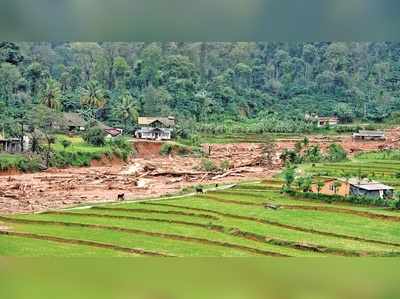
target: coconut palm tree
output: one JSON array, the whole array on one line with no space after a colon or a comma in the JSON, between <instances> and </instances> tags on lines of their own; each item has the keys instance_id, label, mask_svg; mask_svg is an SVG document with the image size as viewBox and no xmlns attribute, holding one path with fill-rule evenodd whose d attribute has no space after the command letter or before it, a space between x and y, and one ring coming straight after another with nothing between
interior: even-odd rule
<instances>
[{"instance_id":1,"label":"coconut palm tree","mask_svg":"<svg viewBox=\"0 0 400 299\"><path fill-rule=\"evenodd\" d=\"M97 109L103 108L106 103L106 99L105 92L99 85L96 81L89 81L86 87L87 88L81 88L80 93L80 98L81 106L90 109L92 112L92 118L95 118L95 113Z\"/></svg>"},{"instance_id":2,"label":"coconut palm tree","mask_svg":"<svg viewBox=\"0 0 400 299\"><path fill-rule=\"evenodd\" d=\"M124 124L124 127L125 131L127 130L129 121L134 122L136 122L139 115L133 98L129 92L125 91L121 96L112 111L114 117L115 117L122 120Z\"/></svg>"},{"instance_id":3,"label":"coconut palm tree","mask_svg":"<svg viewBox=\"0 0 400 299\"><path fill-rule=\"evenodd\" d=\"M40 99L41 103L51 109L58 110L61 108L61 102L62 94L59 83L56 81L52 79L48 80L45 87L42 91L40 97Z\"/></svg>"}]
</instances>

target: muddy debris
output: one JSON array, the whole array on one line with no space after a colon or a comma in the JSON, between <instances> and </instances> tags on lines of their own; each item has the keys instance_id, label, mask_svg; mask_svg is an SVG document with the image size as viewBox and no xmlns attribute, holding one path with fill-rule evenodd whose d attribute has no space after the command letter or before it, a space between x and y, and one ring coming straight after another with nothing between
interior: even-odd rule
<instances>
[{"instance_id":1,"label":"muddy debris","mask_svg":"<svg viewBox=\"0 0 400 299\"><path fill-rule=\"evenodd\" d=\"M49 169L41 173L27 174L16 172L3 172L0 176L0 214L5 214L21 212L28 213L64 208L84 203L116 201L118 194L124 193L126 200L139 199L176 193L186 187L224 182L234 183L240 180L253 179L263 179L276 173L282 168L282 162L279 157L283 150L293 148L298 138L277 140L275 151L271 160L265 163L262 152L263 145L245 143L204 145L204 151L210 154L206 157L219 166L227 160L229 165L228 169L216 171L205 171L201 169L202 158L171 155L166 157L159 154L161 144L143 142L137 145L138 155L128 163L112 163L106 166L95 166L83 168ZM310 145L318 144L323 152L334 142L341 144L350 155L354 154L360 151L369 151L396 148L400 148L400 127L386 131L386 141L353 141L350 135L341 137L315 136L309 137Z\"/></svg>"}]
</instances>

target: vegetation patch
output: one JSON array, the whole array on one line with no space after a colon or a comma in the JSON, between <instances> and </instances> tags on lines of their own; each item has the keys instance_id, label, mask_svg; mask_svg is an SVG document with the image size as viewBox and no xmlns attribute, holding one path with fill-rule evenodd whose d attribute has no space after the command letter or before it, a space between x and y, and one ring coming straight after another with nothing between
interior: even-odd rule
<instances>
[{"instance_id":1,"label":"vegetation patch","mask_svg":"<svg viewBox=\"0 0 400 299\"><path fill-rule=\"evenodd\" d=\"M16 169L23 172L32 172L39 171L43 166L40 157L34 155L32 156L28 156L15 154L11 154L1 153L0 156L0 171L5 171L9 170Z\"/></svg>"},{"instance_id":2,"label":"vegetation patch","mask_svg":"<svg viewBox=\"0 0 400 299\"><path fill-rule=\"evenodd\" d=\"M165 156L173 154L179 155L181 156L198 155L202 154L202 150L199 147L191 146L175 142L166 142L161 146L160 153L161 155Z\"/></svg>"}]
</instances>

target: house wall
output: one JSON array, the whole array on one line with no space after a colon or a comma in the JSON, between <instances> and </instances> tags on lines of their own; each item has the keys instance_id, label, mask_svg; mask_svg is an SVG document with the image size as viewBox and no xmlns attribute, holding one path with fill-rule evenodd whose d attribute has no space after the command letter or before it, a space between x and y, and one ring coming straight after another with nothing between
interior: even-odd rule
<instances>
[{"instance_id":1,"label":"house wall","mask_svg":"<svg viewBox=\"0 0 400 299\"><path fill-rule=\"evenodd\" d=\"M329 123L329 125L333 126L331 125L337 125L338 123L338 121L336 120L330 120Z\"/></svg>"},{"instance_id":2,"label":"house wall","mask_svg":"<svg viewBox=\"0 0 400 299\"><path fill-rule=\"evenodd\" d=\"M353 136L353 139L358 140L385 140L385 137L383 136Z\"/></svg>"},{"instance_id":3,"label":"house wall","mask_svg":"<svg viewBox=\"0 0 400 299\"><path fill-rule=\"evenodd\" d=\"M19 142L6 142L2 145L1 150L10 153L18 153L22 152L21 143Z\"/></svg>"},{"instance_id":4,"label":"house wall","mask_svg":"<svg viewBox=\"0 0 400 299\"><path fill-rule=\"evenodd\" d=\"M330 195L335 195L335 193L333 187L333 182L334 184L335 180L329 180L324 182L324 185L320 191L321 194ZM337 190L337 191L336 195L345 196L349 195L349 188L350 190L349 184L345 182L341 182L342 184ZM313 193L318 193L317 184L313 184L311 189Z\"/></svg>"},{"instance_id":5,"label":"house wall","mask_svg":"<svg viewBox=\"0 0 400 299\"><path fill-rule=\"evenodd\" d=\"M350 194L352 195L361 196L365 196L379 198L379 197L383 198L389 198L393 197L393 190L369 190L362 189L352 185L351 187L350 185Z\"/></svg>"},{"instance_id":6,"label":"house wall","mask_svg":"<svg viewBox=\"0 0 400 299\"><path fill-rule=\"evenodd\" d=\"M329 125L330 126L334 126L338 124L338 120L336 119L331 119L327 120L325 119L323 120L319 119L318 121L318 125L316 126L320 127L324 127Z\"/></svg>"},{"instance_id":7,"label":"house wall","mask_svg":"<svg viewBox=\"0 0 400 299\"><path fill-rule=\"evenodd\" d=\"M156 139L156 136L154 131L147 132L139 131L135 133L135 135L137 138L146 139ZM171 138L171 132L158 131L158 140L170 140ZM141 137L139 137L139 134L141 134Z\"/></svg>"}]
</instances>

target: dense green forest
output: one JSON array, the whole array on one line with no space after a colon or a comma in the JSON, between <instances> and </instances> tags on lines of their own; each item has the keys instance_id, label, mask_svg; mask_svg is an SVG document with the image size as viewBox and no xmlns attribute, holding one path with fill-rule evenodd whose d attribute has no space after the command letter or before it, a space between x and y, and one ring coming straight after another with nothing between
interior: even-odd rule
<instances>
[{"instance_id":1,"label":"dense green forest","mask_svg":"<svg viewBox=\"0 0 400 299\"><path fill-rule=\"evenodd\" d=\"M204 127L204 123L221 123L221 120L244 121L280 126L289 126L288 132L308 125L304 123L304 113L316 113L327 116L335 114L347 123L355 118L380 122L400 110L400 43L355 43L327 42L311 43L237 42L233 43L205 42L186 43L182 42L126 43L102 42L97 43L65 42L19 43L0 42L0 125L9 135L17 130L16 121L21 120L27 121L27 114L42 106L55 111L78 112L89 119L95 118L108 124L122 126L132 130L138 115L175 115L182 127Z\"/></svg>"}]
</instances>

